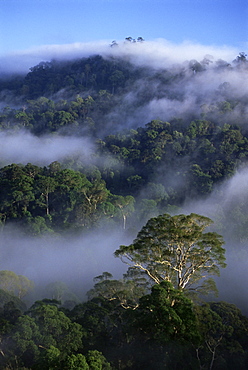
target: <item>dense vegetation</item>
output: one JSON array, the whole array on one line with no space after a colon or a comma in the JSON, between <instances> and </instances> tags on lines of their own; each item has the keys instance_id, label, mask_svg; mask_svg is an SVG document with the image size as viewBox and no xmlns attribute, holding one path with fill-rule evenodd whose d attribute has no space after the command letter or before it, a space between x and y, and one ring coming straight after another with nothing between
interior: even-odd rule
<instances>
[{"instance_id":1,"label":"dense vegetation","mask_svg":"<svg viewBox=\"0 0 248 370\"><path fill-rule=\"evenodd\" d=\"M34 163L7 163L3 153L0 163L0 220L2 234L13 227L19 234L32 236L85 234L95 231L121 229L133 236L141 229L133 243L116 249L115 256L128 259L129 267L121 280L115 280L109 272L104 272L95 278L95 285L88 293L88 301L80 303L63 282L52 282L46 287L44 299L31 303L35 288L32 281L11 271L0 271L0 368L5 369L187 369L246 369L248 365L248 320L235 305L224 302L205 302L200 292L209 293L214 286L213 281L204 278L219 273L219 267L225 267L223 241L218 232L245 247L247 240L247 215L248 197L244 194L236 199L223 202L221 185L239 169L245 168L248 156L247 95L234 94L230 83L223 80L211 98L199 93L196 100L199 109L165 119L156 115L150 122L145 121L146 107L154 101L164 100L182 104L187 94L187 87L200 76L207 77L208 73L248 73L248 62L243 52L231 63L220 61L210 68L211 60L191 61L182 66L161 69L135 66L126 58L93 56L72 61L58 61L42 62L26 75L0 79L1 110L0 115L0 131L9 135L30 133L36 137L47 135L51 139L60 136L82 138L82 147L86 136L94 146L94 152L84 157L80 153L45 165ZM170 217L169 213L176 215L189 200L206 200L216 189L219 193L218 215L212 232L202 233L211 223L211 219L194 214Z\"/></svg>"}]
</instances>

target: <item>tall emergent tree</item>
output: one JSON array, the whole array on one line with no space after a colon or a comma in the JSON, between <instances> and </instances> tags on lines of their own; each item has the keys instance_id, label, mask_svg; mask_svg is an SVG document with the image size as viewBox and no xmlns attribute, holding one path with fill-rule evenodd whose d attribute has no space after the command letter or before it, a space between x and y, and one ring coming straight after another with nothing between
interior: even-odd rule
<instances>
[{"instance_id":1,"label":"tall emergent tree","mask_svg":"<svg viewBox=\"0 0 248 370\"><path fill-rule=\"evenodd\" d=\"M219 275L219 267L226 267L225 260L225 250L222 246L224 242L221 236L214 232L203 232L213 221L206 217L192 213L189 216L184 214L172 216L165 214L150 219L138 234L136 239L128 246L122 245L115 253L115 257L120 257L122 261L146 274L150 278L151 282L159 284L163 281L170 281L176 289L191 289L201 291L216 290L215 282L210 277L214 275Z\"/></svg>"}]
</instances>

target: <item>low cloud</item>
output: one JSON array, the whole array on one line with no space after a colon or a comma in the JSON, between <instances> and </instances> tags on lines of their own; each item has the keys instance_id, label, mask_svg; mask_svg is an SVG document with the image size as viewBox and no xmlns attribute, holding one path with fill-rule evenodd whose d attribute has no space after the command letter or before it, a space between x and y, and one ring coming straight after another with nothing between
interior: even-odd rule
<instances>
[{"instance_id":1,"label":"low cloud","mask_svg":"<svg viewBox=\"0 0 248 370\"><path fill-rule=\"evenodd\" d=\"M33 135L27 131L21 131L17 132L11 131L4 132L0 132L0 157L1 165L7 165L13 163L23 164L30 163L38 165L47 165L54 161L61 161L67 157L76 155L81 157L82 160L89 160L93 152L94 147L90 140L83 137L77 137L54 135L49 135L38 137Z\"/></svg>"},{"instance_id":2,"label":"low cloud","mask_svg":"<svg viewBox=\"0 0 248 370\"><path fill-rule=\"evenodd\" d=\"M220 47L208 45L203 45L189 41L178 44L176 44L164 39L158 39L153 41L147 41L140 43L130 43L128 42L120 44L119 47L113 48L113 54L123 56L121 57L129 56L132 62L137 65L144 65L159 69L189 61L195 59L199 61L203 60L206 56L210 56L213 61L216 61L222 59L229 61L233 60L239 51L235 48L224 46Z\"/></svg>"},{"instance_id":3,"label":"low cloud","mask_svg":"<svg viewBox=\"0 0 248 370\"><path fill-rule=\"evenodd\" d=\"M234 175L230 178L226 180L223 184L216 186L210 196L204 200L195 201L191 199L184 205L183 210L186 212L194 212L206 215L206 216L211 218L213 221L218 222L219 217L224 215L229 222L225 224L223 229L224 233L228 233L230 231L230 227L234 220L231 219L232 215L230 211L234 211L229 209L232 204L235 204L237 207L242 206L248 202L247 181L248 183L248 163L242 167L243 168L238 169Z\"/></svg>"},{"instance_id":4,"label":"low cloud","mask_svg":"<svg viewBox=\"0 0 248 370\"><path fill-rule=\"evenodd\" d=\"M60 60L67 60L83 57L87 57L91 55L100 54L105 54L110 44L106 41L98 41L100 42L81 43L77 43L58 45L55 44L51 45L45 45L39 46L24 50L8 53L4 55L0 56L0 73L27 73L30 68L38 64L42 61L49 61L53 59Z\"/></svg>"},{"instance_id":5,"label":"low cloud","mask_svg":"<svg viewBox=\"0 0 248 370\"><path fill-rule=\"evenodd\" d=\"M85 43L77 43L58 45L45 45L39 46L25 50L5 54L0 56L0 75L4 73L27 73L30 67L37 65L42 61L48 61L54 59L60 60L84 57L99 54L106 57L108 56L125 57L135 64L138 65L150 66L154 68L164 68L174 64L181 63L185 61L195 59L200 61L207 55L213 56L213 60L223 59L229 61L233 60L240 50L230 47L224 46L220 47L209 45L202 45L188 41L179 44L175 44L164 39L156 39L158 40L133 43L121 41L117 41L118 46L110 47L112 40L107 40Z\"/></svg>"},{"instance_id":6,"label":"low cloud","mask_svg":"<svg viewBox=\"0 0 248 370\"><path fill-rule=\"evenodd\" d=\"M225 181L221 186L217 186L211 195L206 200L193 201L191 200L182 208L181 213L195 213L204 215L210 218L214 221L213 227L223 236L225 243L227 267L221 271L220 278L217 279L217 286L219 290L219 300L224 300L228 302L236 304L242 310L244 314L248 315L248 302L246 282L248 278L248 263L247 236L248 218L245 211L247 210L248 200L247 184L248 180L248 165L238 170L232 178Z\"/></svg>"},{"instance_id":7,"label":"low cloud","mask_svg":"<svg viewBox=\"0 0 248 370\"><path fill-rule=\"evenodd\" d=\"M111 125L112 132L116 127L135 128L138 126L142 126L154 119L160 119L164 121L169 121L174 118L181 118L185 121L197 117L204 117L205 112L208 116L208 119L216 120L220 123L237 123L241 125L246 125L248 114L246 103L248 92L248 78L247 69L241 67L236 69L232 66L219 68L217 63L209 64L204 71L195 73L190 69L188 64L182 64L178 68L179 73L172 67L166 71L166 69L158 71L159 76L157 78L155 72L151 77L148 72L135 82L130 91L123 95L108 116L107 122ZM222 111L217 104L226 100L235 103L231 110Z\"/></svg>"},{"instance_id":8,"label":"low cloud","mask_svg":"<svg viewBox=\"0 0 248 370\"><path fill-rule=\"evenodd\" d=\"M25 276L34 282L36 286L44 286L51 282L60 281L65 283L75 292L80 295L84 295L87 291L93 287L93 278L105 271L109 271L117 278L121 278L126 269L126 265L122 264L119 259L114 258L113 253L124 240L128 242L121 231L116 230L109 233L102 230L100 234L96 232L89 235L82 234L75 237L71 235L67 237L52 236L36 237L21 236L18 230L10 226L0 234L0 251L1 255L0 270L6 270L13 271L17 274Z\"/></svg>"}]
</instances>

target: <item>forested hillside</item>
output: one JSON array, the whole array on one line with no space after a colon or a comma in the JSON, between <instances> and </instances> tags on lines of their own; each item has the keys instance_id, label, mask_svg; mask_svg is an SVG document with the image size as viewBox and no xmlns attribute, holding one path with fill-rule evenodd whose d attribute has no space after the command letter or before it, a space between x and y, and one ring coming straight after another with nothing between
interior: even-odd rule
<instances>
[{"instance_id":1,"label":"forested hillside","mask_svg":"<svg viewBox=\"0 0 248 370\"><path fill-rule=\"evenodd\" d=\"M228 257L232 256L231 276L235 276L238 262L247 258L248 225L247 161L248 157L248 94L247 87L248 61L243 51L231 61L215 60L210 56L163 68L135 62L127 57L94 55L87 58L63 61L45 61L31 68L28 75L2 76L0 80L0 200L1 254L8 257L0 263L0 367L4 369L178 369L196 369L200 368L227 369L246 369L248 365L248 324L243 296L222 302L213 301L212 292L217 290L213 278L225 267L225 249ZM35 273L28 256L21 268L16 261L17 271L10 271L11 264L8 251L17 250L14 235L19 237L21 247L26 244L31 255L35 255L37 240L43 241L58 266L65 248L73 253L74 238L84 244L85 266L93 260L92 272L101 265L93 251L91 235L98 235L98 250L104 249L104 241L110 235L124 246L115 245L111 253L128 262L128 269L119 280L109 272L98 271L94 287L75 288L69 284L73 277L57 282L48 266L43 268L52 274L46 281ZM80 289L88 292L84 303L78 293ZM55 254L52 239L57 241ZM72 264L70 270L77 272L77 268Z\"/></svg>"}]
</instances>

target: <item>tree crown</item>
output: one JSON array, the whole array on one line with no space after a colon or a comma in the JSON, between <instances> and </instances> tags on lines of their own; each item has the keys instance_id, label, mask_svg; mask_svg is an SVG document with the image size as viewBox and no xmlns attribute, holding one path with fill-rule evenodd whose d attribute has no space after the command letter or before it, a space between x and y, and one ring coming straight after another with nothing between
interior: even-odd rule
<instances>
[{"instance_id":1,"label":"tree crown","mask_svg":"<svg viewBox=\"0 0 248 370\"><path fill-rule=\"evenodd\" d=\"M213 275L219 275L219 267L226 267L225 260L225 250L222 246L224 242L221 236L214 232L204 232L206 228L214 222L210 218L192 213L188 215L183 214L172 216L165 214L150 219L138 234L136 239L128 246L121 246L115 253L115 257L120 257L122 261L146 273L153 283L159 283L165 280L172 282L175 288L183 289L187 288L196 289L198 283Z\"/></svg>"}]
</instances>

